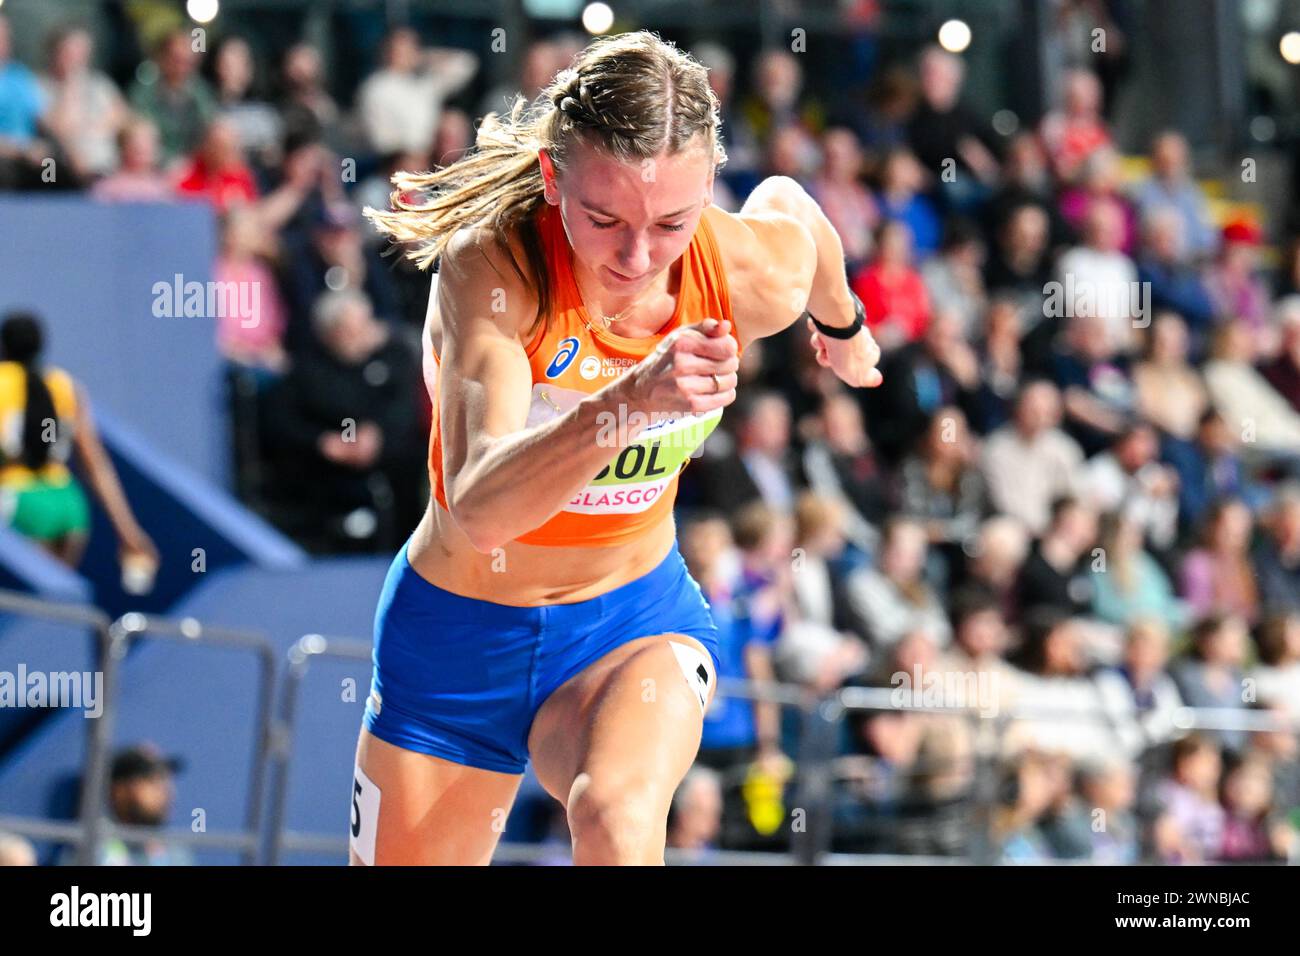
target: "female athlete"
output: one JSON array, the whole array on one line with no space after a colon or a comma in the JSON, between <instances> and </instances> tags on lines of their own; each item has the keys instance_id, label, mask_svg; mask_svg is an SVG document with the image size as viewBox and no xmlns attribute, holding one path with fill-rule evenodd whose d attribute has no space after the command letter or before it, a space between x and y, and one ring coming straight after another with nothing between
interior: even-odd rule
<instances>
[{"instance_id":1,"label":"female athlete","mask_svg":"<svg viewBox=\"0 0 1300 956\"><path fill-rule=\"evenodd\" d=\"M433 500L392 564L377 607L373 680L357 751L352 797L350 860L366 864L485 864L490 861L529 759L546 791L565 807L577 864L663 864L669 802L698 751L703 717L716 685L717 642L708 606L677 549L672 509L678 473L736 396L738 357L748 343L787 328L807 310L817 359L851 387L877 386L879 353L846 282L841 243L823 213L795 181L774 176L761 183L736 216L710 205L714 173L723 161L717 103L703 66L651 33L638 32L597 39L531 105L518 98L507 118L488 114L467 157L433 173L396 175L393 211L366 213L425 269L440 261L426 326L426 372L435 411L428 456Z\"/></svg>"}]
</instances>

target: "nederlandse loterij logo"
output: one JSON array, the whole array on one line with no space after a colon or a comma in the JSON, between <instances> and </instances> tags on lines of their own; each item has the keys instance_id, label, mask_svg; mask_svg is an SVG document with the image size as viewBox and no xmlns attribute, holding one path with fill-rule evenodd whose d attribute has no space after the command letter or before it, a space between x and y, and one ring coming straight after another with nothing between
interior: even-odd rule
<instances>
[{"instance_id":1,"label":"nederlandse loterij logo","mask_svg":"<svg viewBox=\"0 0 1300 956\"><path fill-rule=\"evenodd\" d=\"M124 893L81 893L77 885L73 885L69 893L56 893L51 898L50 924L55 927L131 927L134 936L148 936L151 930L151 892Z\"/></svg>"},{"instance_id":2,"label":"nederlandse loterij logo","mask_svg":"<svg viewBox=\"0 0 1300 956\"><path fill-rule=\"evenodd\" d=\"M575 337L568 337L561 341L559 349L544 372L547 378L554 378L562 374L577 356L580 345L579 340Z\"/></svg>"}]
</instances>

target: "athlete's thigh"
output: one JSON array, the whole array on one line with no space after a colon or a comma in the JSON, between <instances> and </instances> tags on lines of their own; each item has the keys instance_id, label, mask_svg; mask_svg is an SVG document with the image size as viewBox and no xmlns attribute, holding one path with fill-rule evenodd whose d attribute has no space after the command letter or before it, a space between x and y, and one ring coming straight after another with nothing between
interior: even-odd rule
<instances>
[{"instance_id":1,"label":"athlete's thigh","mask_svg":"<svg viewBox=\"0 0 1300 956\"><path fill-rule=\"evenodd\" d=\"M663 800L669 799L696 756L702 732L702 710L695 681L687 676L670 643L687 644L709 660L708 651L696 639L678 634L664 634L633 640L611 651L558 688L540 707L529 735L530 758L541 785L556 799L566 804L574 779L583 772L595 779L652 786ZM710 672L704 705L712 700L716 679Z\"/></svg>"},{"instance_id":2,"label":"athlete's thigh","mask_svg":"<svg viewBox=\"0 0 1300 956\"><path fill-rule=\"evenodd\" d=\"M465 766L431 755L406 750L383 741L363 728L358 742L357 766L366 779L359 777L353 782L352 839L349 856L351 865L365 862L358 854L358 843L368 849L372 839L374 865L485 865L490 862L523 776Z\"/></svg>"}]
</instances>

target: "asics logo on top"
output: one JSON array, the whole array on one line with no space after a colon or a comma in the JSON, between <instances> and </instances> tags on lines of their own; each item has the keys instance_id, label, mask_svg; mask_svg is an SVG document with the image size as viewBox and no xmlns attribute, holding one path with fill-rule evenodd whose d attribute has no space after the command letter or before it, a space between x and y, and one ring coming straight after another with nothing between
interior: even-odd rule
<instances>
[{"instance_id":1,"label":"asics logo on top","mask_svg":"<svg viewBox=\"0 0 1300 956\"><path fill-rule=\"evenodd\" d=\"M545 373L547 378L554 378L562 374L577 356L580 346L579 340L575 337L567 337L561 341L559 349L547 367Z\"/></svg>"}]
</instances>

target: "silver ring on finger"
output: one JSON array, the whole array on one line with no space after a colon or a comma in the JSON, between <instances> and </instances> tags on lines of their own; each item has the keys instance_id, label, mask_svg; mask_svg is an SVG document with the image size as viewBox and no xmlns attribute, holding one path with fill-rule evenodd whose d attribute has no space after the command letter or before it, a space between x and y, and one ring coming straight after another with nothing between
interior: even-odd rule
<instances>
[{"instance_id":1,"label":"silver ring on finger","mask_svg":"<svg viewBox=\"0 0 1300 956\"><path fill-rule=\"evenodd\" d=\"M716 393L721 391L721 384L717 373L711 373L715 386L714 392Z\"/></svg>"}]
</instances>

